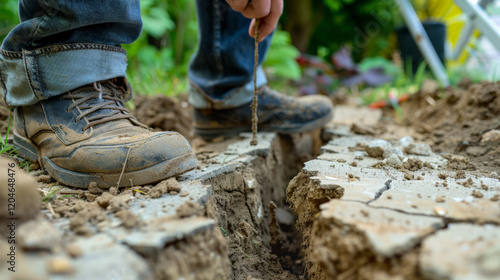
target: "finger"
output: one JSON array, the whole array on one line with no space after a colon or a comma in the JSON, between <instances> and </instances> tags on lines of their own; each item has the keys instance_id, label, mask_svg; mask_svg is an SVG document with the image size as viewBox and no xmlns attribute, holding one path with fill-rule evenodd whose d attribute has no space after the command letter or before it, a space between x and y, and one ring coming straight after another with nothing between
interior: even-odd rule
<instances>
[{"instance_id":1,"label":"finger","mask_svg":"<svg viewBox=\"0 0 500 280\"><path fill-rule=\"evenodd\" d=\"M241 12L245 17L250 18L260 18L265 17L270 13L272 0L252 0L250 4L242 11Z\"/></svg>"},{"instance_id":2,"label":"finger","mask_svg":"<svg viewBox=\"0 0 500 280\"><path fill-rule=\"evenodd\" d=\"M243 12L248 5L248 2L251 0L226 0L226 2L230 5L232 9L239 12Z\"/></svg>"},{"instance_id":3,"label":"finger","mask_svg":"<svg viewBox=\"0 0 500 280\"><path fill-rule=\"evenodd\" d=\"M259 34L259 42L263 41L265 38L273 32L283 11L283 0L272 0L271 10L268 16L260 19ZM250 37L255 37L255 33L254 28L255 24L255 20L252 20L249 30Z\"/></svg>"}]
</instances>

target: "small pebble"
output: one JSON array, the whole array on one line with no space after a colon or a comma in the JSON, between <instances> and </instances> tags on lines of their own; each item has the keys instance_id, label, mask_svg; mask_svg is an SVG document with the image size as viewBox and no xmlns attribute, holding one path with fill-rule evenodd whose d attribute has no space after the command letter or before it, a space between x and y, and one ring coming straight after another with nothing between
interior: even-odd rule
<instances>
[{"instance_id":1,"label":"small pebble","mask_svg":"<svg viewBox=\"0 0 500 280\"><path fill-rule=\"evenodd\" d=\"M439 216L443 216L446 215L447 211L445 208L441 207L437 207L439 206L435 207L434 206L434 210L433 208L435 214Z\"/></svg>"},{"instance_id":2,"label":"small pebble","mask_svg":"<svg viewBox=\"0 0 500 280\"><path fill-rule=\"evenodd\" d=\"M66 248L66 252L73 258L77 258L81 256L83 253L83 252L82 248L78 245L73 243L74 244L69 244Z\"/></svg>"},{"instance_id":3,"label":"small pebble","mask_svg":"<svg viewBox=\"0 0 500 280\"><path fill-rule=\"evenodd\" d=\"M146 205L146 203L145 202L141 202L140 205L140 207L144 208Z\"/></svg>"},{"instance_id":4,"label":"small pebble","mask_svg":"<svg viewBox=\"0 0 500 280\"><path fill-rule=\"evenodd\" d=\"M65 258L53 258L48 261L47 266L48 271L52 274L71 274L75 271L74 267L69 259Z\"/></svg>"},{"instance_id":5,"label":"small pebble","mask_svg":"<svg viewBox=\"0 0 500 280\"><path fill-rule=\"evenodd\" d=\"M38 170L40 168L38 163L34 162L36 163L32 163L29 165L29 169L32 170Z\"/></svg>"},{"instance_id":6,"label":"small pebble","mask_svg":"<svg viewBox=\"0 0 500 280\"><path fill-rule=\"evenodd\" d=\"M438 196L437 198L436 196L436 201L437 203L441 203L445 202L445 199L442 197Z\"/></svg>"},{"instance_id":7,"label":"small pebble","mask_svg":"<svg viewBox=\"0 0 500 280\"><path fill-rule=\"evenodd\" d=\"M404 176L405 179L410 180L414 180L414 175L410 173L406 173Z\"/></svg>"}]
</instances>

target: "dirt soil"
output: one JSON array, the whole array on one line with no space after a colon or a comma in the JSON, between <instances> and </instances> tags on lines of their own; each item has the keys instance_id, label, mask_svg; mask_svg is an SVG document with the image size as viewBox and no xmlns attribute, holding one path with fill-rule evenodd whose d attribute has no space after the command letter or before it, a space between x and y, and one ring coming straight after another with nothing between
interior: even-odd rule
<instances>
[{"instance_id":1,"label":"dirt soil","mask_svg":"<svg viewBox=\"0 0 500 280\"><path fill-rule=\"evenodd\" d=\"M431 145L434 152L438 153L462 155L468 158L473 165L470 169L474 169L483 175L487 175L492 172L500 172L500 138L482 137L491 130L500 130L500 83L483 82L473 85L464 80L458 88L449 88L441 91L434 82L427 82L419 92L411 97L408 101L402 104L404 115L404 125L413 127Z\"/></svg>"}]
</instances>

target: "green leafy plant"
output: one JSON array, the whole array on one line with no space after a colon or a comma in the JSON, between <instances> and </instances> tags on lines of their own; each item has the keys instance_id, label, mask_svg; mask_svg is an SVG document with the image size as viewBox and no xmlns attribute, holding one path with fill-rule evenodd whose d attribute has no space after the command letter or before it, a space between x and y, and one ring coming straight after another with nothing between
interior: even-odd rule
<instances>
[{"instance_id":1,"label":"green leafy plant","mask_svg":"<svg viewBox=\"0 0 500 280\"><path fill-rule=\"evenodd\" d=\"M19 23L19 19L17 14L18 8L18 0L3 0L3 2L0 6L0 42L2 42L5 37L15 25Z\"/></svg>"},{"instance_id":2,"label":"green leafy plant","mask_svg":"<svg viewBox=\"0 0 500 280\"><path fill-rule=\"evenodd\" d=\"M301 74L301 70L299 65L296 60L300 53L291 43L290 34L287 32L279 30L276 30L273 38L271 43L271 47L268 54L267 58L263 65L263 66L268 68L272 74L280 77L292 79L296 79L300 78Z\"/></svg>"}]
</instances>

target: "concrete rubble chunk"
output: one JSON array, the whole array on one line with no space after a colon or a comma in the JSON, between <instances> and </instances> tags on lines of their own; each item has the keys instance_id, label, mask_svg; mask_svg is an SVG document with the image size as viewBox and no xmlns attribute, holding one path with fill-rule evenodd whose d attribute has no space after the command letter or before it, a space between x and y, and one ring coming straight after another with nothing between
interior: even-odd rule
<instances>
[{"instance_id":1,"label":"concrete rubble chunk","mask_svg":"<svg viewBox=\"0 0 500 280\"><path fill-rule=\"evenodd\" d=\"M392 146L390 147L384 151L383 156L385 158L389 158L394 155L396 155L401 161L404 157L404 154L402 150L401 149L397 147L392 147Z\"/></svg>"},{"instance_id":2,"label":"concrete rubble chunk","mask_svg":"<svg viewBox=\"0 0 500 280\"><path fill-rule=\"evenodd\" d=\"M306 165L303 170L310 174L316 174L309 177L310 180L317 181L319 187L324 190L337 190L342 193L342 198L348 200L354 200L367 202L376 198L381 189L385 188L387 182L391 178L380 178L379 174L381 170L370 168L353 167L346 163L336 162L333 167L330 161L317 160L313 160L306 163ZM352 174L353 178L349 178L348 174ZM365 160L360 162L364 164Z\"/></svg>"},{"instance_id":3,"label":"concrete rubble chunk","mask_svg":"<svg viewBox=\"0 0 500 280\"><path fill-rule=\"evenodd\" d=\"M369 142L367 144L365 148L365 151L369 156L377 158L379 157L383 157L384 153L387 149L391 147L390 143L384 140L380 139L376 139Z\"/></svg>"},{"instance_id":4,"label":"concrete rubble chunk","mask_svg":"<svg viewBox=\"0 0 500 280\"><path fill-rule=\"evenodd\" d=\"M450 224L447 229L442 230L424 240L421 253L419 257L419 265L421 274L428 279L474 280L483 280L500 279L500 227L489 225L483 226L467 224Z\"/></svg>"},{"instance_id":5,"label":"concrete rubble chunk","mask_svg":"<svg viewBox=\"0 0 500 280\"><path fill-rule=\"evenodd\" d=\"M41 220L32 220L21 225L18 230L18 234L19 242L22 248L26 250L45 250L49 251L62 245L62 234L54 225L49 222L45 220L39 219Z\"/></svg>"},{"instance_id":6,"label":"concrete rubble chunk","mask_svg":"<svg viewBox=\"0 0 500 280\"><path fill-rule=\"evenodd\" d=\"M424 156L428 156L432 155L432 151L431 147L427 144L423 143L411 143L403 149L408 154L419 155Z\"/></svg>"},{"instance_id":7,"label":"concrete rubble chunk","mask_svg":"<svg viewBox=\"0 0 500 280\"><path fill-rule=\"evenodd\" d=\"M414 142L414 139L412 137L408 136L401 138L398 142L397 144L398 146L403 148L403 149L407 147L412 143Z\"/></svg>"}]
</instances>

